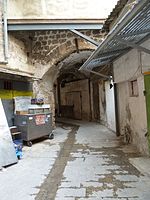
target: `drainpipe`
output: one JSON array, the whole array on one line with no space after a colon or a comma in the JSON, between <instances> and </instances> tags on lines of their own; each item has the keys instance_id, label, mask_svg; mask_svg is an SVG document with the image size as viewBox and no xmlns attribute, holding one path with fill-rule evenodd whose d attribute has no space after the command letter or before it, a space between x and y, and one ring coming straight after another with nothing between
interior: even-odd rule
<instances>
[{"instance_id":1,"label":"drainpipe","mask_svg":"<svg viewBox=\"0 0 150 200\"><path fill-rule=\"evenodd\" d=\"M114 84L114 93L115 107L115 114L116 128L116 136L120 136L120 130L119 117L118 104L118 100L117 95L118 91L117 90L117 86L115 82Z\"/></svg>"},{"instance_id":2,"label":"drainpipe","mask_svg":"<svg viewBox=\"0 0 150 200\"><path fill-rule=\"evenodd\" d=\"M3 0L3 28L4 34L3 32L4 46L4 61L0 63L3 64L7 64L8 62L8 36L7 21L7 0Z\"/></svg>"},{"instance_id":3,"label":"drainpipe","mask_svg":"<svg viewBox=\"0 0 150 200\"><path fill-rule=\"evenodd\" d=\"M91 106L92 108L91 103L91 83L90 85L91 82L89 78L88 82L89 90L89 97L90 111L90 121L92 121L92 109Z\"/></svg>"}]
</instances>

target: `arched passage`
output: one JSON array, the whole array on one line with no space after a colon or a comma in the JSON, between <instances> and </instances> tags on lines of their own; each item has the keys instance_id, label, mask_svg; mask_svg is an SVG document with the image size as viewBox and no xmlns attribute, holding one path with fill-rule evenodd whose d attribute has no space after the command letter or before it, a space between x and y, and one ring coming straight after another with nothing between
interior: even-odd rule
<instances>
[{"instance_id":1,"label":"arched passage","mask_svg":"<svg viewBox=\"0 0 150 200\"><path fill-rule=\"evenodd\" d=\"M55 99L57 111L57 115L63 117L67 117L75 119L86 120L90 120L90 107L89 86L89 73L83 73L79 71L78 70L86 58L92 52L88 51L83 51L79 54L80 53L74 53L60 63L58 65L60 70L58 76L56 83L57 86L56 91Z\"/></svg>"},{"instance_id":2,"label":"arched passage","mask_svg":"<svg viewBox=\"0 0 150 200\"><path fill-rule=\"evenodd\" d=\"M54 30L49 31L37 31L30 33L24 39L25 32L20 32L15 36L24 42L28 52L28 58L29 62L33 68L34 74L36 78L33 85L33 90L35 97L44 97L46 103L51 104L51 109L54 117L55 113L55 109L57 105L55 100L56 100L55 96L56 90L56 80L60 80L63 76L63 81L66 81L68 85L70 81L71 82L75 82L85 80L88 82L89 74L85 74L79 73L78 69L85 61L89 57L91 53L95 48L95 46L87 42L83 39L69 31L61 30L62 31ZM83 30L82 33L98 41L104 36L99 30ZM90 118L90 114L87 115L85 111L83 116ZM84 93L81 97L85 97ZM83 105L81 110L84 110ZM89 106L85 110L88 110ZM93 113L92 116L96 116ZM85 84L88 85L88 83Z\"/></svg>"},{"instance_id":3,"label":"arched passage","mask_svg":"<svg viewBox=\"0 0 150 200\"><path fill-rule=\"evenodd\" d=\"M82 39L78 38L76 38L76 43L74 37L70 38L63 43L58 43L56 47L56 45L45 46L47 45L41 46L41 43L37 41L34 45L33 43L33 53L32 55L33 63L35 62L36 71L35 72L35 76L41 78L42 78L50 71L55 70L56 66L64 60L68 58L71 54L78 52L78 56L79 55L84 51L87 51L92 52L95 48L95 46L89 43ZM85 58L81 59L85 61L88 57L86 55L86 59ZM44 50L42 49L45 48Z\"/></svg>"},{"instance_id":4,"label":"arched passage","mask_svg":"<svg viewBox=\"0 0 150 200\"><path fill-rule=\"evenodd\" d=\"M81 50L77 52L70 51L74 53L69 53L69 56L63 55L64 59L62 59L62 55L60 55L60 59L57 63L58 57L55 61L55 64L51 66L49 64L49 67L46 72L42 77L41 79L35 81L34 84L34 92L36 95L36 97L41 97L41 96L45 98L46 103L49 103L53 112L53 116L57 115L67 117L65 114L71 106L75 107L72 109L74 109L72 115L71 112L68 116L69 117L74 116L74 118L79 119L84 119L82 118L89 120L90 118L89 93L89 85L88 81L89 75L88 73L82 73L78 71L79 68L83 63L88 58L92 51L88 48L87 50ZM88 100L87 104L88 104L87 108L84 107L83 100L85 103L85 100ZM67 91L65 91L66 87L65 88L66 84L68 89L69 88L71 84L72 90L67 89ZM78 107L80 107L80 118L78 114L77 114L79 110ZM74 87L78 84L78 88ZM71 101L70 103L71 99L72 97L72 103ZM78 101L74 101L77 100L78 98ZM88 111L88 113L85 112Z\"/></svg>"}]
</instances>

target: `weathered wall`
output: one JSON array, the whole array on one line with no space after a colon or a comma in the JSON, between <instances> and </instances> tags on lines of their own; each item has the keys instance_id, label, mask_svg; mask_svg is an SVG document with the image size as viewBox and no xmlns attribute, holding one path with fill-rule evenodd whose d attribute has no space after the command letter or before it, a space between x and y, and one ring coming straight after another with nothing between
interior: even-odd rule
<instances>
[{"instance_id":1,"label":"weathered wall","mask_svg":"<svg viewBox=\"0 0 150 200\"><path fill-rule=\"evenodd\" d=\"M133 7L137 2L138 4L138 0L128 0L128 1L124 7L119 14L119 16L117 15L116 17L110 25L110 30L114 28L115 27L118 22L119 24L119 22L123 17L124 16L128 13L126 12L129 12Z\"/></svg>"},{"instance_id":2,"label":"weathered wall","mask_svg":"<svg viewBox=\"0 0 150 200\"><path fill-rule=\"evenodd\" d=\"M62 61L70 55L78 50L80 51L78 52L85 50L90 50L95 49L95 46L90 44L69 31L37 31L35 34L34 40L32 46L32 63L34 64L35 68L35 76L40 78L43 80L38 80L40 81L34 83L34 90L35 96L40 97L38 96L43 96L46 98L46 102L51 104L51 108L54 116L54 112L55 108L54 102L53 85L59 73L59 68L57 64ZM100 40L103 36L104 35L100 34L99 30L93 30L89 31L83 31L86 35L90 36L98 40ZM75 38L77 38L78 46L78 48L75 43Z\"/></svg>"},{"instance_id":3,"label":"weathered wall","mask_svg":"<svg viewBox=\"0 0 150 200\"><path fill-rule=\"evenodd\" d=\"M9 54L8 65L7 63L6 68L9 68L16 71L17 72L18 70L18 74L20 72L30 73L28 74L34 74L34 66L29 63L29 59L27 55L27 50L24 43L20 40L16 39L15 37L10 34L9 35Z\"/></svg>"},{"instance_id":4,"label":"weathered wall","mask_svg":"<svg viewBox=\"0 0 150 200\"><path fill-rule=\"evenodd\" d=\"M1 0L0 2L0 62L3 62L4 60L4 47L3 34L3 30L2 19L3 5Z\"/></svg>"},{"instance_id":5,"label":"weathered wall","mask_svg":"<svg viewBox=\"0 0 150 200\"><path fill-rule=\"evenodd\" d=\"M132 50L117 60L113 63L114 71L114 80L117 84L118 94L117 93L118 98L118 102L120 129L121 134L124 134L126 131L127 140L131 139L134 144L136 145L140 152L145 153L143 154L148 154L148 144L146 136L145 138L145 134L147 131L147 126L146 111L145 98L143 93L144 89L144 80L143 76L140 72L144 69L141 63L140 54L141 53L136 50ZM136 79L137 79L138 89L138 93L140 93L136 96L130 96L129 86L129 82Z\"/></svg>"},{"instance_id":6,"label":"weathered wall","mask_svg":"<svg viewBox=\"0 0 150 200\"><path fill-rule=\"evenodd\" d=\"M105 86L105 82L104 81L100 81L99 84L99 100L100 114L100 121L103 125L107 125L106 114L106 101Z\"/></svg>"},{"instance_id":7,"label":"weathered wall","mask_svg":"<svg viewBox=\"0 0 150 200\"><path fill-rule=\"evenodd\" d=\"M61 88L61 104L63 105L67 105L66 99L66 95L69 93L74 92L80 92L81 94L81 99L82 115L82 119L85 120L90 120L90 108L89 104L90 106L89 93L89 84L88 80L80 80L82 81L77 81L69 83L66 84L65 87Z\"/></svg>"},{"instance_id":8,"label":"weathered wall","mask_svg":"<svg viewBox=\"0 0 150 200\"><path fill-rule=\"evenodd\" d=\"M94 19L99 19L106 18L109 13L112 9L112 8L117 1L118 0L114 0L110 2L109 0L102 1L98 0L89 1L85 0L68 0L70 1L62 0L54 0L56 1L50 0L10 0L12 1L8 1L8 8L9 18L30 18L30 19L34 18L55 19L87 19L85 18Z\"/></svg>"},{"instance_id":9,"label":"weathered wall","mask_svg":"<svg viewBox=\"0 0 150 200\"><path fill-rule=\"evenodd\" d=\"M75 38L77 38L78 46L78 50L95 49L95 46L87 42L69 31L37 31L35 34L33 43L32 48L32 55L33 61L32 61L36 68L35 76L40 77L41 77L54 65L61 61L67 57L72 53L77 51L77 48L75 42ZM95 39L96 40L100 40L103 36L100 32L99 30L87 31L81 31L83 32L87 35Z\"/></svg>"},{"instance_id":10,"label":"weathered wall","mask_svg":"<svg viewBox=\"0 0 150 200\"><path fill-rule=\"evenodd\" d=\"M99 106L97 112L99 112L99 119L96 121L100 121L100 123L106 126L111 129L111 130L116 131L115 113L114 96L114 90L112 87L110 90L110 83L109 81L99 80L97 81L98 87L98 91L97 93L99 102ZM94 89L93 84L90 84L91 94L90 99L91 97L91 108L92 120L95 120L94 114L94 110L93 108L95 103L95 99L92 94Z\"/></svg>"},{"instance_id":11,"label":"weathered wall","mask_svg":"<svg viewBox=\"0 0 150 200\"><path fill-rule=\"evenodd\" d=\"M55 107L54 90L54 85L53 85L56 80L57 76L57 69L55 70L51 70L47 73L46 74L42 79L43 80L40 80L34 81L33 87L34 97L39 98L44 97L44 101L46 104L50 104L50 108L53 115L53 120L54 122L55 112Z\"/></svg>"},{"instance_id":12,"label":"weathered wall","mask_svg":"<svg viewBox=\"0 0 150 200\"><path fill-rule=\"evenodd\" d=\"M77 38L78 42L78 48L80 52L80 50L91 49L95 49L95 46L90 44L84 40L75 35L68 31L37 31L30 42L25 40L25 37L20 39L21 38L17 36L17 33L12 35L10 32L9 37L9 55L8 64L4 66L4 68L9 69L11 69L19 73L24 72L27 74L33 75L34 73L35 77L43 78L44 74L46 73L59 62L60 62L69 55L74 52L78 50L77 49L75 42L75 38ZM99 30L95 30L91 31L83 31L85 34L90 35L95 39L98 40L102 38L103 36L100 32ZM31 51L29 56L28 52L29 53L29 48ZM3 57L3 51L2 51L2 55L0 58ZM1 42L1 38L0 36L0 40ZM1 48L0 50L4 50ZM25 31L24 34L26 34Z\"/></svg>"},{"instance_id":13,"label":"weathered wall","mask_svg":"<svg viewBox=\"0 0 150 200\"><path fill-rule=\"evenodd\" d=\"M117 84L118 83L131 80L135 78L136 76L140 75L141 71L139 60L139 55L140 55L138 51L134 49L132 50L120 58L115 62L114 63L114 80Z\"/></svg>"},{"instance_id":14,"label":"weathered wall","mask_svg":"<svg viewBox=\"0 0 150 200\"><path fill-rule=\"evenodd\" d=\"M33 72L34 70L33 66L29 66L27 55L27 51L25 47L24 43L14 37L10 34L9 34L8 38L9 36L8 43L9 41L8 48L9 53L8 58L8 64L6 65L2 64L3 68L10 69L27 72ZM7 60L5 60L4 51L4 35L3 31L4 31L2 19L3 14L4 10L2 1L0 1L0 36L0 62L3 62Z\"/></svg>"},{"instance_id":15,"label":"weathered wall","mask_svg":"<svg viewBox=\"0 0 150 200\"><path fill-rule=\"evenodd\" d=\"M149 72L150 70L150 58L149 54L142 52L141 51L139 60L142 67L142 72ZM144 47L148 49L149 49L150 43L150 39L146 41L141 45Z\"/></svg>"},{"instance_id":16,"label":"weathered wall","mask_svg":"<svg viewBox=\"0 0 150 200\"><path fill-rule=\"evenodd\" d=\"M4 50L0 48L0 62L2 62L1 64L0 71L1 72L19 75L26 76L30 77L34 75L35 68L34 65L31 64L27 55L27 50L25 44L20 40L16 38L10 34L9 33L8 51L8 56L7 63L4 59L4 56L3 51L1 54L1 49L2 51ZM4 61L6 62L4 64L3 60Z\"/></svg>"},{"instance_id":17,"label":"weathered wall","mask_svg":"<svg viewBox=\"0 0 150 200\"><path fill-rule=\"evenodd\" d=\"M109 128L115 132L116 130L115 112L115 108L114 95L114 88L113 86L110 90L110 81L106 81L105 84L106 101L106 110L107 124L108 128Z\"/></svg>"},{"instance_id":18,"label":"weathered wall","mask_svg":"<svg viewBox=\"0 0 150 200\"><path fill-rule=\"evenodd\" d=\"M51 109L54 117L55 113L54 92L54 83L57 78L58 74L60 70L57 64L73 53L79 51L87 50L91 50L95 49L95 46L90 44L69 31L36 31L34 35L32 35L31 42L25 41L26 38L23 37L23 33L9 34L9 63L4 67L10 69L11 69L18 73L24 72L31 75L33 72L35 77L40 78L34 82L34 86L33 88L35 97L45 97L45 102L51 104ZM101 39L103 36L99 30L81 31L87 35L92 37L97 40ZM29 44L31 52L30 53L30 58L28 57L29 53L27 44ZM75 39L77 39L77 45Z\"/></svg>"},{"instance_id":19,"label":"weathered wall","mask_svg":"<svg viewBox=\"0 0 150 200\"><path fill-rule=\"evenodd\" d=\"M92 120L95 121L99 122L100 120L100 110L99 97L100 99L99 90L99 80L95 80L97 81L91 81L90 84L91 82L90 86L91 84L90 88L91 87L90 91L91 89L90 93L91 97L91 112Z\"/></svg>"}]
</instances>

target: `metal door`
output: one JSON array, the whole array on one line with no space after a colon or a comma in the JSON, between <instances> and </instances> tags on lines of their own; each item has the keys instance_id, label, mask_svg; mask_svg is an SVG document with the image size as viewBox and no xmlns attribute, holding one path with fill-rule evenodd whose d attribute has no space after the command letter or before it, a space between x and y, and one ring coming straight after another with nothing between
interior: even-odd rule
<instances>
[{"instance_id":1,"label":"metal door","mask_svg":"<svg viewBox=\"0 0 150 200\"><path fill-rule=\"evenodd\" d=\"M149 149L150 151L150 75L146 75L144 76L145 88L145 93L146 103L147 117L147 122L148 136Z\"/></svg>"},{"instance_id":2,"label":"metal door","mask_svg":"<svg viewBox=\"0 0 150 200\"><path fill-rule=\"evenodd\" d=\"M82 119L82 98L81 93L80 91L76 91L74 92L70 92L66 93L66 104L72 106L73 106L73 111L74 115L73 118L76 119Z\"/></svg>"}]
</instances>

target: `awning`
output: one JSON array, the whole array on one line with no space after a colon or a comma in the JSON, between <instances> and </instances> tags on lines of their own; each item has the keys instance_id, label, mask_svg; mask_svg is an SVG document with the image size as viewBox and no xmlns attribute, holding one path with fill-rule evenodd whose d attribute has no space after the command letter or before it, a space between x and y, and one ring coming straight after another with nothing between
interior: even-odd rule
<instances>
[{"instance_id":1,"label":"awning","mask_svg":"<svg viewBox=\"0 0 150 200\"><path fill-rule=\"evenodd\" d=\"M131 10L129 10L126 14L116 25L108 34L104 41L100 43L96 50L94 52L81 67L79 70L81 70L92 71L96 67L97 67L110 63L120 56L127 52L128 51L132 48L135 48L150 54L150 50L145 48L140 45L142 43L150 37L150 1L148 0L141 0L133 6Z\"/></svg>"},{"instance_id":2,"label":"awning","mask_svg":"<svg viewBox=\"0 0 150 200\"><path fill-rule=\"evenodd\" d=\"M70 20L64 19L8 19L8 31L26 31L45 30L68 30L72 29L83 30L99 30L102 28L104 21L104 19L88 19L84 20L80 19L75 20L71 19Z\"/></svg>"}]
</instances>

